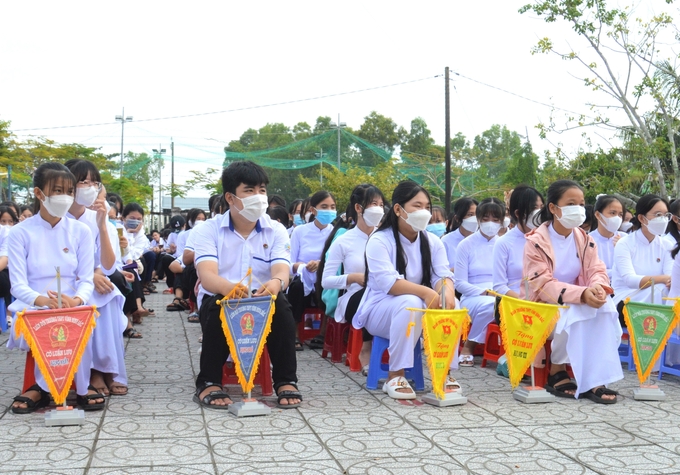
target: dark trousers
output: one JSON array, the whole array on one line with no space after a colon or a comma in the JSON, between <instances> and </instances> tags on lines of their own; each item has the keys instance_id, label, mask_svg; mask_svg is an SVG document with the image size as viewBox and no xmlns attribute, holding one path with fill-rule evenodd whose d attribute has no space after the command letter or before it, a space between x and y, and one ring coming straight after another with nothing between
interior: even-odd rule
<instances>
[{"instance_id":1,"label":"dark trousers","mask_svg":"<svg viewBox=\"0 0 680 475\"><path fill-rule=\"evenodd\" d=\"M124 314L128 314L137 310L137 304L133 285L127 283L124 276L119 271L115 271L112 275L108 276L109 280L118 288L125 298L123 309Z\"/></svg>"},{"instance_id":2,"label":"dark trousers","mask_svg":"<svg viewBox=\"0 0 680 475\"><path fill-rule=\"evenodd\" d=\"M351 296L347 304L345 312L345 319L351 326L353 318L357 311L362 298L365 292L365 287ZM364 327L362 330L362 342L371 341L373 337Z\"/></svg>"},{"instance_id":3,"label":"dark trousers","mask_svg":"<svg viewBox=\"0 0 680 475\"><path fill-rule=\"evenodd\" d=\"M12 300L11 289L10 277L8 268L3 269L5 270L0 271L0 298L3 298L5 302L5 309L10 305ZM5 315L0 315L0 318L5 318Z\"/></svg>"},{"instance_id":4,"label":"dark trousers","mask_svg":"<svg viewBox=\"0 0 680 475\"><path fill-rule=\"evenodd\" d=\"M275 387L292 382L297 382L297 366L295 344L295 325L290 304L283 293L279 293L275 302L275 312L272 317L271 330L266 342L273 367L272 372L272 378ZM203 329L202 353L200 359L200 371L196 381L196 387L202 387L209 382L221 386L223 367L229 354L229 350L223 330L220 318L220 306L215 302L225 297L221 295L207 295L203 298L200 310L200 318ZM266 371L267 367L260 370Z\"/></svg>"},{"instance_id":5,"label":"dark trousers","mask_svg":"<svg viewBox=\"0 0 680 475\"><path fill-rule=\"evenodd\" d=\"M313 292L306 296L304 294L304 285L299 277L295 277L290 284L287 293L287 297L290 303L295 323L300 323L305 310L307 308L315 306L313 298L314 292Z\"/></svg>"},{"instance_id":6,"label":"dark trousers","mask_svg":"<svg viewBox=\"0 0 680 475\"><path fill-rule=\"evenodd\" d=\"M192 302L196 303L196 296L194 292L195 287L198 280L197 273L195 268L193 264L189 264L191 265L187 265L183 271L181 280L182 284L183 298L187 300L191 300Z\"/></svg>"},{"instance_id":7,"label":"dark trousers","mask_svg":"<svg viewBox=\"0 0 680 475\"><path fill-rule=\"evenodd\" d=\"M142 259L144 264L144 271L142 276L142 280L143 284L147 284L151 281L152 275L156 265L156 254L152 251L147 251L142 255Z\"/></svg>"},{"instance_id":8,"label":"dark trousers","mask_svg":"<svg viewBox=\"0 0 680 475\"><path fill-rule=\"evenodd\" d=\"M168 254L163 254L160 259L160 263L158 273L159 279L163 278L165 275L168 288L174 288L175 284L174 280L175 274L168 269L170 265L175 259L172 255Z\"/></svg>"}]
</instances>

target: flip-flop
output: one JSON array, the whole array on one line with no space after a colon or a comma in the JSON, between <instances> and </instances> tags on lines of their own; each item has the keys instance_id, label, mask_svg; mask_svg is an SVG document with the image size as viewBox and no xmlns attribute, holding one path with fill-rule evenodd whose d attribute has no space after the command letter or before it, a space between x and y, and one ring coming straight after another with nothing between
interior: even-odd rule
<instances>
[{"instance_id":1,"label":"flip-flop","mask_svg":"<svg viewBox=\"0 0 680 475\"><path fill-rule=\"evenodd\" d=\"M111 384L108 388L110 396L124 396L128 394L128 387L119 383L115 383ZM116 388L122 392L114 392Z\"/></svg>"}]
</instances>

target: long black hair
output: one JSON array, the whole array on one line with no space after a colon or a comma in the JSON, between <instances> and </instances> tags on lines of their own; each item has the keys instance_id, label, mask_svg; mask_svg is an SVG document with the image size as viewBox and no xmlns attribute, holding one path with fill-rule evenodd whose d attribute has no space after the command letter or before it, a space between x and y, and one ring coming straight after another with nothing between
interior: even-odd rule
<instances>
[{"instance_id":1,"label":"long black hair","mask_svg":"<svg viewBox=\"0 0 680 475\"><path fill-rule=\"evenodd\" d=\"M472 205L476 206L479 204L477 200L467 197L461 197L454 203L452 212L448 218L447 233L453 232L461 226L462 222Z\"/></svg>"},{"instance_id":2,"label":"long black hair","mask_svg":"<svg viewBox=\"0 0 680 475\"><path fill-rule=\"evenodd\" d=\"M322 280L325 263L326 255L337 233L341 229L349 229L355 226L358 221L358 216L355 208L358 203L365 210L372 202L378 198L382 200L384 205L386 200L380 189L370 184L360 184L355 187L351 194L349 203L347 207L343 218L337 219L333 229L329 235L325 243L317 270L317 302L321 302L322 307L325 312L325 306L321 300Z\"/></svg>"},{"instance_id":3,"label":"long black hair","mask_svg":"<svg viewBox=\"0 0 680 475\"><path fill-rule=\"evenodd\" d=\"M510 197L509 204L509 211L511 222L524 226L528 219L535 210L536 208L536 202L540 197L541 203L544 203L544 199L541 193L531 186L521 185L514 188Z\"/></svg>"},{"instance_id":4,"label":"long black hair","mask_svg":"<svg viewBox=\"0 0 680 475\"><path fill-rule=\"evenodd\" d=\"M548 204L553 203L556 207L558 202L567 190L574 188L577 188L583 191L580 185L576 182L572 180L568 180L559 180L554 182L548 187L547 194L547 199L540 213L540 222L544 223L549 221L552 222L554 218L553 214L550 212Z\"/></svg>"},{"instance_id":5,"label":"long black hair","mask_svg":"<svg viewBox=\"0 0 680 475\"><path fill-rule=\"evenodd\" d=\"M678 229L679 224L677 224L672 218L668 224L667 231L674 239L676 244L674 248L671 253L672 258L674 259L680 249L680 232ZM675 217L680 217L680 200L677 199L672 202L668 208L670 213Z\"/></svg>"},{"instance_id":6,"label":"long black hair","mask_svg":"<svg viewBox=\"0 0 680 475\"><path fill-rule=\"evenodd\" d=\"M426 195L429 202L431 203L431 198L427 190L412 180L407 180L399 183L392 193L392 205L376 232L386 231L391 230L395 241L396 251L396 269L398 273L405 276L407 263L399 235L399 221L401 218L395 213L395 205L399 205L402 209L405 204L413 199L418 193L422 192ZM431 288L432 262L427 232L419 231L420 241L421 260L423 273L421 284ZM368 284L369 274L369 269L366 261L365 283Z\"/></svg>"},{"instance_id":7,"label":"long black hair","mask_svg":"<svg viewBox=\"0 0 680 475\"><path fill-rule=\"evenodd\" d=\"M61 163L52 162L42 163L34 172L32 176L33 186L38 188L47 196L49 191L58 183L65 185L66 191L71 191L67 193L71 196L75 196L76 179L69 169ZM34 199L34 214L39 213L40 207L40 200Z\"/></svg>"}]
</instances>

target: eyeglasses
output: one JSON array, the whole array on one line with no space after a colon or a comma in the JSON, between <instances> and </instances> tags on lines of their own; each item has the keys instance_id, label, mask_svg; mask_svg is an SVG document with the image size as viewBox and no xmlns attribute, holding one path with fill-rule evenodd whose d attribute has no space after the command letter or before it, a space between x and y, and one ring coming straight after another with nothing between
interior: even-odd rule
<instances>
[{"instance_id":1,"label":"eyeglasses","mask_svg":"<svg viewBox=\"0 0 680 475\"><path fill-rule=\"evenodd\" d=\"M649 219L665 218L668 220L670 220L672 218L673 214L671 213L664 213L658 212L652 216L652 218L647 217L649 216L645 216Z\"/></svg>"},{"instance_id":2,"label":"eyeglasses","mask_svg":"<svg viewBox=\"0 0 680 475\"><path fill-rule=\"evenodd\" d=\"M76 184L81 185L87 187L95 187L99 190L101 190L102 186L101 182L92 181L88 180L82 180Z\"/></svg>"}]
</instances>

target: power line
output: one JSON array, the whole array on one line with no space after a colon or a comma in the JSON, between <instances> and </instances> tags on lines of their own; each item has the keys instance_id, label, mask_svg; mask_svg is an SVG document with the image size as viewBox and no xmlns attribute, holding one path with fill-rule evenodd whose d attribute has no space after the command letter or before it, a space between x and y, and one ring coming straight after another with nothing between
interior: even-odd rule
<instances>
[{"instance_id":1,"label":"power line","mask_svg":"<svg viewBox=\"0 0 680 475\"><path fill-rule=\"evenodd\" d=\"M393 87L433 79L442 75L436 75L423 78L385 85L343 92L324 95L301 99L292 100L275 103L238 108L219 111L182 115L143 119L136 119L136 122L145 122L166 120L197 117L235 112L249 110L272 107L291 104L311 101L352 94ZM107 122L103 123L99 123L75 125L60 126L36 128L18 129L13 132L16 132L73 128L99 126L116 124L116 122Z\"/></svg>"}]
</instances>

